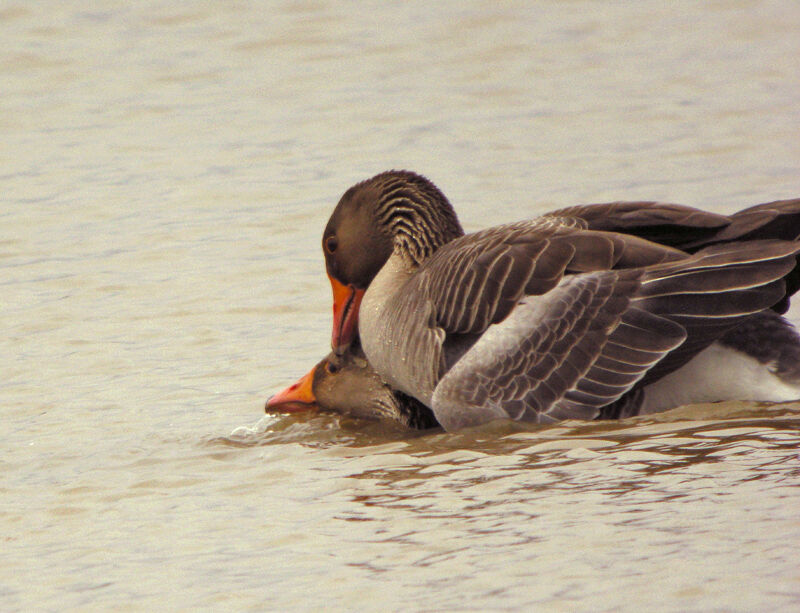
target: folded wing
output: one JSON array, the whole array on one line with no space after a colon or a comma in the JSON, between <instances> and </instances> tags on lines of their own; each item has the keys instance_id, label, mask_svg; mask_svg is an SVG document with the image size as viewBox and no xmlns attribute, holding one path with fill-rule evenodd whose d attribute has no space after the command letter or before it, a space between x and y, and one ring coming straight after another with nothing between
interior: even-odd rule
<instances>
[{"instance_id":1,"label":"folded wing","mask_svg":"<svg viewBox=\"0 0 800 613\"><path fill-rule=\"evenodd\" d=\"M554 285L543 291L517 297L517 306L503 319L501 301L477 291L469 295L489 322L486 330L440 379L431 400L438 421L448 430L498 417L536 421L595 417L603 406L610 404L639 384L646 384L675 370L750 315L772 306L785 295L784 277L793 269L800 245L779 241L756 241L743 246L717 245L706 248L692 256L639 268L614 269L624 258L611 257L612 268L565 275L575 258L565 264ZM474 321L459 313L448 324ZM439 308L452 306L452 299L434 305ZM487 270L514 270L508 265ZM467 325L460 330L475 331Z\"/></svg>"}]
</instances>

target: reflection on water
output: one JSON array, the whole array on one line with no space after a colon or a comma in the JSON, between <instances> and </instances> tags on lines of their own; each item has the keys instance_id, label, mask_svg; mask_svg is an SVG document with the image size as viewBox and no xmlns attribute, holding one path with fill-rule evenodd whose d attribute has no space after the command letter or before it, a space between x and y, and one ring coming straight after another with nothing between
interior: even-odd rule
<instances>
[{"instance_id":1,"label":"reflection on water","mask_svg":"<svg viewBox=\"0 0 800 613\"><path fill-rule=\"evenodd\" d=\"M308 370L328 349L331 302L319 247L319 236L336 199L351 184L386 168L405 167L427 174L447 193L468 230L578 203L626 199L662 199L728 212L759 202L800 196L797 100L800 14L792 1L663 5L475 2L453 4L412 3L359 5L323 2L235 4L13 2L0 7L0 133L0 292L3 430L0 584L1 610L361 609L366 610L794 610L800 596L797 569L799 408L735 404L687 409L616 423L568 423L547 427L492 425L459 434L414 433L327 415L262 416L264 399Z\"/></svg>"},{"instance_id":2,"label":"reflection on water","mask_svg":"<svg viewBox=\"0 0 800 613\"><path fill-rule=\"evenodd\" d=\"M620 591L636 593L637 607L683 609L705 603L725 610L791 606L793 589L766 594L752 588L771 578L782 560L790 560L800 532L794 515L800 466L797 450L800 439L800 404L754 408L740 402L682 408L653 417L594 423L570 422L553 426L493 424L458 434L431 433L407 439L341 422L339 416L264 418L249 432L241 431L211 445L283 446L288 439L317 450L303 485L326 492L321 500L310 494L303 502L315 505L315 536L337 548L337 556L362 580L399 582L405 604L421 608L429 607L431 594L446 595L435 606L461 608L466 600L477 610L588 602L598 609L619 607ZM751 554L754 539L769 551L768 558ZM752 520L767 515L771 521L753 534ZM317 579L338 594L328 570ZM335 441L318 434L334 431ZM640 590L645 576L649 590Z\"/></svg>"}]
</instances>

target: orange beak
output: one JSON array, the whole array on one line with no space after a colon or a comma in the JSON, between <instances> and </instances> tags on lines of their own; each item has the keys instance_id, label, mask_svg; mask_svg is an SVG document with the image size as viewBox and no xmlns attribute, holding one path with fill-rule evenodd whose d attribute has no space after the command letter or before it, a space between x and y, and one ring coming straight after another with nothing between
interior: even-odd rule
<instances>
[{"instance_id":1,"label":"orange beak","mask_svg":"<svg viewBox=\"0 0 800 613\"><path fill-rule=\"evenodd\" d=\"M360 303L366 290L356 288L351 285L346 286L328 274L331 283L333 294L333 319L332 348L337 355L341 355L351 344L356 336Z\"/></svg>"},{"instance_id":2,"label":"orange beak","mask_svg":"<svg viewBox=\"0 0 800 613\"><path fill-rule=\"evenodd\" d=\"M297 412L310 410L314 406L316 399L312 390L312 384L316 366L312 370L300 379L294 384L277 394L268 399L265 408L265 412Z\"/></svg>"}]
</instances>

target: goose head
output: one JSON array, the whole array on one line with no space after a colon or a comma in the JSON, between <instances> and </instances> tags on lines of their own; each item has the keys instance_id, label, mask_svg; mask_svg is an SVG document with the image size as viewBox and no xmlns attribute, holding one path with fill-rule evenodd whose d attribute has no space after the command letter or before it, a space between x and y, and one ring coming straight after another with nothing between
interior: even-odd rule
<instances>
[{"instance_id":1,"label":"goose head","mask_svg":"<svg viewBox=\"0 0 800 613\"><path fill-rule=\"evenodd\" d=\"M411 266L417 266L442 245L464 233L451 205L442 192L428 179L413 172L393 170L381 173L348 189L341 198L331 216L322 237L327 272L333 291L333 318L332 349L339 354L343 354L357 335L359 306L368 286L394 251L405 258Z\"/></svg>"},{"instance_id":2,"label":"goose head","mask_svg":"<svg viewBox=\"0 0 800 613\"><path fill-rule=\"evenodd\" d=\"M386 420L399 422L408 427L422 429L438 426L431 410L413 398L399 392L392 391L369 365L366 359L358 351L349 351L340 356L332 352L297 382L269 399L265 407L266 413L277 412L294 413L319 409L359 418Z\"/></svg>"}]
</instances>

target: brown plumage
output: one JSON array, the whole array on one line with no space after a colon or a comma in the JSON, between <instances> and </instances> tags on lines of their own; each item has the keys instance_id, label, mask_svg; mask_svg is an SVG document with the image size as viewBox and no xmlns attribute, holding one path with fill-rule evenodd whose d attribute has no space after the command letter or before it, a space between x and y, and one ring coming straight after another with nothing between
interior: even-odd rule
<instances>
[{"instance_id":1,"label":"brown plumage","mask_svg":"<svg viewBox=\"0 0 800 613\"><path fill-rule=\"evenodd\" d=\"M438 421L449 430L498 418L549 421L568 418L590 419L614 411L605 410L673 372L763 309L783 308L796 288L800 199L760 205L727 217L686 207L654 203L615 203L563 209L534 220L504 225L465 236L446 197L426 179L406 171L383 173L350 189L337 206L322 238L331 280L355 293L369 287L359 310L346 301L343 319L356 319L365 352L376 372L392 387L431 407ZM334 331L334 347L342 353L350 340Z\"/></svg>"}]
</instances>

